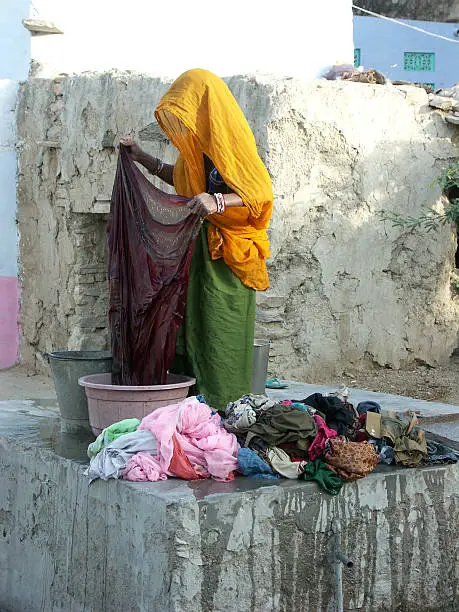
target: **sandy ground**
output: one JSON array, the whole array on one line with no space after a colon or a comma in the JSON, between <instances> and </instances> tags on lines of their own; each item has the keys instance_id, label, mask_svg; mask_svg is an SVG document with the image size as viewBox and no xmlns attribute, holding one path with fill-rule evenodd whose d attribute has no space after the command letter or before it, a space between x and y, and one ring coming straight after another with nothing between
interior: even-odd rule
<instances>
[{"instance_id":1,"label":"sandy ground","mask_svg":"<svg viewBox=\"0 0 459 612\"><path fill-rule=\"evenodd\" d=\"M452 358L447 366L434 368L422 365L409 370L394 370L386 368L378 368L362 370L348 369L340 380L333 381L313 381L317 383L327 384L336 383L345 383L348 387L407 396L413 398L459 405L459 353Z\"/></svg>"},{"instance_id":2,"label":"sandy ground","mask_svg":"<svg viewBox=\"0 0 459 612\"><path fill-rule=\"evenodd\" d=\"M30 375L27 369L22 366L17 366L4 370L0 370L0 401L12 399L18 400L37 399L52 399L56 397L52 379L46 376L40 375Z\"/></svg>"}]
</instances>

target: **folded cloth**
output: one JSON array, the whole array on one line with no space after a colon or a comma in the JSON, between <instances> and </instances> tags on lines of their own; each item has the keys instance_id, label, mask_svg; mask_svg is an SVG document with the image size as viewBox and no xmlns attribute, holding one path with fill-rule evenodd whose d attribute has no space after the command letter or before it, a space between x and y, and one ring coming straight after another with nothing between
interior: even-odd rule
<instances>
[{"instance_id":1,"label":"folded cloth","mask_svg":"<svg viewBox=\"0 0 459 612\"><path fill-rule=\"evenodd\" d=\"M167 475L163 472L159 463L151 454L140 452L131 457L126 466L123 472L123 478L126 480L139 482L146 481L155 481L167 479Z\"/></svg>"},{"instance_id":2,"label":"folded cloth","mask_svg":"<svg viewBox=\"0 0 459 612\"><path fill-rule=\"evenodd\" d=\"M94 480L98 478L105 480L111 478L116 479L120 477L123 470L132 456L139 452L146 452L156 456L157 448L156 440L150 431L134 431L120 436L101 450L92 460L85 473L90 479L90 483Z\"/></svg>"},{"instance_id":3,"label":"folded cloth","mask_svg":"<svg viewBox=\"0 0 459 612\"><path fill-rule=\"evenodd\" d=\"M327 444L330 449L325 452L324 459L328 468L336 472L341 479L345 481L350 481L363 478L373 471L378 462L378 455L373 446L368 441L360 442L351 442L340 436L328 440Z\"/></svg>"},{"instance_id":4,"label":"folded cloth","mask_svg":"<svg viewBox=\"0 0 459 612\"><path fill-rule=\"evenodd\" d=\"M302 474L298 478L306 481L314 480L328 493L331 495L337 495L341 489L344 483L343 482L336 473L328 469L325 463L321 459L316 459L315 461L307 463Z\"/></svg>"},{"instance_id":5,"label":"folded cloth","mask_svg":"<svg viewBox=\"0 0 459 612\"><path fill-rule=\"evenodd\" d=\"M313 461L321 456L324 452L327 439L336 437L338 432L328 427L322 418L318 415L314 415L314 419L318 427L318 431L315 438L311 444L308 449L308 455L310 460Z\"/></svg>"},{"instance_id":6,"label":"folded cloth","mask_svg":"<svg viewBox=\"0 0 459 612\"><path fill-rule=\"evenodd\" d=\"M209 406L201 403L194 397L189 397L179 404L175 404L157 409L142 420L139 430L150 430L158 441L158 452L157 456L162 472L170 476L176 475L171 468L171 462L177 449L174 443L174 437L188 459L193 470L202 477L211 476L217 480L226 481L234 479L234 472L238 467L237 457L239 448L236 437L222 428L220 416L213 413Z\"/></svg>"},{"instance_id":7,"label":"folded cloth","mask_svg":"<svg viewBox=\"0 0 459 612\"><path fill-rule=\"evenodd\" d=\"M240 448L238 452L238 457L239 471L245 476L254 479L280 479L279 475L274 473L270 466L258 456L258 454L249 448Z\"/></svg>"},{"instance_id":8,"label":"folded cloth","mask_svg":"<svg viewBox=\"0 0 459 612\"><path fill-rule=\"evenodd\" d=\"M306 461L297 462L293 462L287 453L281 449L274 446L267 451L267 456L273 469L282 476L289 479L298 479L303 470L304 466L306 465Z\"/></svg>"},{"instance_id":9,"label":"folded cloth","mask_svg":"<svg viewBox=\"0 0 459 612\"><path fill-rule=\"evenodd\" d=\"M89 458L95 457L103 448L122 435L136 431L140 424L138 419L133 418L131 419L125 419L115 423L104 429L94 442L89 445L87 452Z\"/></svg>"}]
</instances>

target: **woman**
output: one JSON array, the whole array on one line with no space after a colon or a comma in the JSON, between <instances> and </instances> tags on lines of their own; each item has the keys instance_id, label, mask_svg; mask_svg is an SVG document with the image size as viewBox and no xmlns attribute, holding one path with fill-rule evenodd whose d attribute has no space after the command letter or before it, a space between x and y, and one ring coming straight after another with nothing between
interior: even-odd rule
<instances>
[{"instance_id":1,"label":"woman","mask_svg":"<svg viewBox=\"0 0 459 612\"><path fill-rule=\"evenodd\" d=\"M197 392L204 394L211 406L223 411L228 402L237 399L251 389L255 311L255 291L268 289L269 283L265 259L270 256L267 230L272 212L272 188L269 175L257 152L255 139L241 110L225 83L209 71L195 69L186 72L177 79L162 98L155 112L157 122L180 153L175 165L168 165L144 152L130 137L122 138L120 143L129 148L132 159L175 188L177 194L192 198L188 205L194 213L205 219L194 249L189 281L185 319L177 345L174 371L194 375L197 380Z\"/></svg>"}]
</instances>

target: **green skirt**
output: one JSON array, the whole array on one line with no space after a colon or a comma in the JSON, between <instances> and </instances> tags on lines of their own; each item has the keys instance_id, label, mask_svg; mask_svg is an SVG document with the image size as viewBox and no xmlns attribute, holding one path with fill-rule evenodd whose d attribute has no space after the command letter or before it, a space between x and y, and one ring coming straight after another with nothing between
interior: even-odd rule
<instances>
[{"instance_id":1,"label":"green skirt","mask_svg":"<svg viewBox=\"0 0 459 612\"><path fill-rule=\"evenodd\" d=\"M209 254L207 238L208 222L204 222L196 241L190 271L185 318L178 335L175 361L170 371L195 377L197 382L193 393L204 395L209 405L218 410L224 410L228 402L233 401L250 392L252 374L256 293L253 289L246 287L222 260L212 261Z\"/></svg>"}]
</instances>

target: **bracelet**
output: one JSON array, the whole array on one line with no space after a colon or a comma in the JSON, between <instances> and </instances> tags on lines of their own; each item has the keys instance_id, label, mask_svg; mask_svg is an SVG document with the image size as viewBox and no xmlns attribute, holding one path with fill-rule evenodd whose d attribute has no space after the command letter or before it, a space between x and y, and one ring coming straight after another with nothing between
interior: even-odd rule
<instances>
[{"instance_id":1,"label":"bracelet","mask_svg":"<svg viewBox=\"0 0 459 612\"><path fill-rule=\"evenodd\" d=\"M225 212L226 206L225 200L223 194L219 193L215 193L214 195L216 202L217 207L217 211L215 211L219 214L223 214Z\"/></svg>"},{"instance_id":2,"label":"bracelet","mask_svg":"<svg viewBox=\"0 0 459 612\"><path fill-rule=\"evenodd\" d=\"M155 174L157 176L161 173L164 167L164 163L158 158L156 158L157 162L157 168Z\"/></svg>"}]
</instances>

